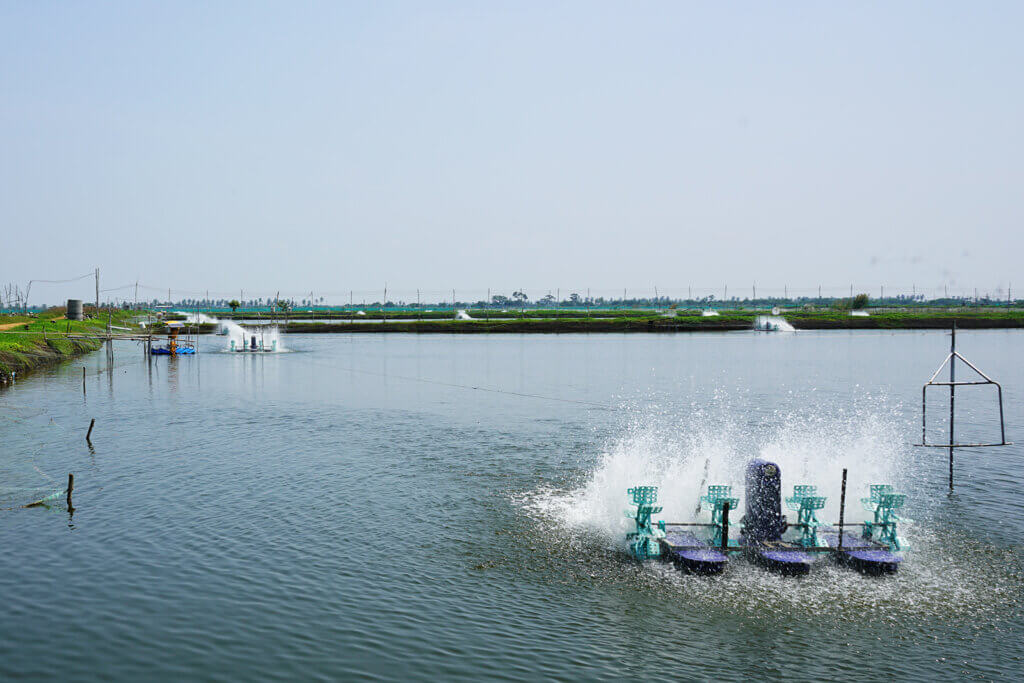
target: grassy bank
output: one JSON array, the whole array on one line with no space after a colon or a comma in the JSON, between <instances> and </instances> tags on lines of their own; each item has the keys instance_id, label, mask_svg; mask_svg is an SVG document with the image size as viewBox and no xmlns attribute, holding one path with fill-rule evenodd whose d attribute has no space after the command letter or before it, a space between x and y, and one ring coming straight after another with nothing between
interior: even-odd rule
<instances>
[{"instance_id":1,"label":"grassy bank","mask_svg":"<svg viewBox=\"0 0 1024 683\"><path fill-rule=\"evenodd\" d=\"M286 324L285 331L292 333L355 333L406 332L417 333L527 333L682 332L751 330L758 315L754 312L733 313L724 312L717 316L705 317L698 314L681 314L674 317L661 316L598 318L532 318L485 320L435 320L392 322L368 324L333 321ZM865 317L830 311L784 312L783 317L799 330L852 329L949 329L954 323L964 329L1024 328L1024 311L956 312L877 312Z\"/></svg>"},{"instance_id":2,"label":"grassy bank","mask_svg":"<svg viewBox=\"0 0 1024 683\"><path fill-rule=\"evenodd\" d=\"M826 311L818 312L793 312L784 314L785 319L797 329L950 329L954 323L960 328L974 329L1024 328L1024 311L978 311L969 310L920 312L916 311L873 311L866 317L852 316L847 313Z\"/></svg>"},{"instance_id":3,"label":"grassy bank","mask_svg":"<svg viewBox=\"0 0 1024 683\"><path fill-rule=\"evenodd\" d=\"M573 333L698 331L703 330L718 331L751 329L755 316L751 314L730 314L713 317L691 316L678 316L670 318L660 316L634 317L622 317L602 319L570 318L539 319L453 320L393 322L370 324L331 322L290 323L284 327L287 333L371 333L394 332L433 333Z\"/></svg>"},{"instance_id":4,"label":"grassy bank","mask_svg":"<svg viewBox=\"0 0 1024 683\"><path fill-rule=\"evenodd\" d=\"M37 315L0 315L0 383L9 382L14 374L20 375L40 367L65 360L81 354L99 349L102 343L96 340L70 338L79 335L86 335L105 331L107 323L107 310L101 310L100 316L82 321L69 321L64 318L64 308L53 308ZM110 324L127 328L136 314L113 308L110 312ZM87 315L96 313L90 306Z\"/></svg>"},{"instance_id":5,"label":"grassy bank","mask_svg":"<svg viewBox=\"0 0 1024 683\"><path fill-rule=\"evenodd\" d=\"M417 311L413 310L389 311L384 312L372 309L364 309L361 315L353 311L309 311L298 309L286 313L256 312L214 312L209 314L219 319L230 320L250 320L259 317L268 320L285 320L289 318L296 319L324 321L339 320L368 320L395 319L407 321L411 319L426 320L451 320L455 317L452 310ZM642 318L649 317L655 314L650 310L595 310L587 311L583 309L527 309L523 312L518 309L498 310L470 309L466 311L473 319L497 319L606 318L631 317ZM185 316L172 316L167 318L184 320Z\"/></svg>"},{"instance_id":6,"label":"grassy bank","mask_svg":"<svg viewBox=\"0 0 1024 683\"><path fill-rule=\"evenodd\" d=\"M547 315L556 311L527 311L524 318L516 311L487 319L474 311L473 320L453 320L448 313L411 321L408 313L388 313L387 322L370 322L381 319L381 313L353 318L349 316L318 319L312 322L288 322L281 318L277 322L288 333L371 333L392 332L415 333L535 333L682 332L752 330L756 318L768 311L721 311L715 316L704 316L695 310L685 310L670 316L640 311L603 311L590 317L580 317L578 311L563 311L561 315ZM894 311L885 309L872 311L868 316L850 316L849 311L815 310L783 311L781 315L798 330L859 329L949 329L954 323L964 329L1024 328L1024 310L975 309ZM189 333L209 334L217 331L218 325L204 323L186 328ZM166 328L160 322L151 328L155 334L166 334ZM265 325L274 321L266 318Z\"/></svg>"}]
</instances>

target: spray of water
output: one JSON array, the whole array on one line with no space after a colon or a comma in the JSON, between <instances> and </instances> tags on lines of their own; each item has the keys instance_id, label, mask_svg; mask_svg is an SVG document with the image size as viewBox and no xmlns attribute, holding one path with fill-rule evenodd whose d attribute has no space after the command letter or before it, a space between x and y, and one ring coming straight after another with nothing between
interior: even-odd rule
<instances>
[{"instance_id":1,"label":"spray of water","mask_svg":"<svg viewBox=\"0 0 1024 683\"><path fill-rule=\"evenodd\" d=\"M596 462L566 484L544 486L516 499L557 554L568 552L567 566L576 566L585 557L594 575L615 582L638 580L653 591L678 591L683 599L714 609L754 615L779 614L779 610L846 612L851 616L914 612L931 614L957 603L963 616L997 608L991 596L998 595L1003 607L1021 602L1018 563L1007 563L999 550L935 521L926 487L918 475L917 453L905 443L898 422L885 409L862 406L856 409L774 415L760 427L697 411L685 420L669 421L663 416L637 416L602 448ZM834 522L838 517L842 469L849 469L845 519L858 522L869 515L859 503L871 483L888 483L909 494L908 520L900 528L913 547L898 575L889 579L867 578L823 560L809 579L800 581L778 576L736 558L723 576L705 579L683 575L666 564L647 563L640 574L629 571L623 562L628 521L624 514L627 487L638 485L658 485L662 519L675 522L708 521L707 510L698 511L700 495L708 484L733 484L742 511L745 465L753 458L764 458L780 465L785 495L791 495L794 484L815 484L829 502L818 518Z\"/></svg>"},{"instance_id":2,"label":"spray of water","mask_svg":"<svg viewBox=\"0 0 1024 683\"><path fill-rule=\"evenodd\" d=\"M194 324L213 324L226 332L226 341L224 350L240 349L250 345L252 336L256 336L258 344L262 343L263 347L268 350L273 349L278 353L287 352L279 328L275 325L261 326L257 328L245 328L231 320L223 320L197 312L178 312L186 317L187 321Z\"/></svg>"},{"instance_id":3,"label":"spray of water","mask_svg":"<svg viewBox=\"0 0 1024 683\"><path fill-rule=\"evenodd\" d=\"M635 418L622 435L605 446L596 466L579 486L566 490L550 489L539 493L530 502L536 512L569 528L582 528L604 535L612 544L620 544L629 523L623 515L626 488L637 485L659 486L659 504L664 505L663 518L671 522L705 521L698 512L700 496L709 484L731 484L742 499L746 463L757 457L779 464L787 494L794 484L814 484L829 500L820 518L834 521L838 516L842 469L849 469L847 517L854 520L864 517L858 499L871 483L890 483L902 490L906 488L905 450L896 431L879 416L867 415L842 418L807 415L780 415L756 435L744 434L733 422L698 413L684 424L666 424L663 419Z\"/></svg>"},{"instance_id":4,"label":"spray of water","mask_svg":"<svg viewBox=\"0 0 1024 683\"><path fill-rule=\"evenodd\" d=\"M758 316L755 321L755 329L770 331L795 332L795 328L782 317L774 316Z\"/></svg>"}]
</instances>

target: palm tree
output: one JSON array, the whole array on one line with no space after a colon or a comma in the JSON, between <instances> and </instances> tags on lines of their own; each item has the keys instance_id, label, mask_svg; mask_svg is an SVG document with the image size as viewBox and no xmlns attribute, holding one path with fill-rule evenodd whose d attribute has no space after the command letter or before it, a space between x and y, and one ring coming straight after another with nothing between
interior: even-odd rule
<instances>
[{"instance_id":1,"label":"palm tree","mask_svg":"<svg viewBox=\"0 0 1024 683\"><path fill-rule=\"evenodd\" d=\"M238 300L232 299L228 304L234 314L237 310L241 304Z\"/></svg>"}]
</instances>

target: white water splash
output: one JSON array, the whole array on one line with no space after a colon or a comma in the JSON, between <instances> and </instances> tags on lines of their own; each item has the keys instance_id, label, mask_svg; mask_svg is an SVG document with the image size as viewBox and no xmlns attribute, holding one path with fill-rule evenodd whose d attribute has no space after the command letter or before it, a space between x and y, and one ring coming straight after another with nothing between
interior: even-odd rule
<instances>
[{"instance_id":1,"label":"white water splash","mask_svg":"<svg viewBox=\"0 0 1024 683\"><path fill-rule=\"evenodd\" d=\"M221 320L215 317L196 312L176 312L186 317L187 322L195 324L213 324L218 326L218 332L222 331L226 332L226 342L224 350L229 351L250 347L255 335L257 346L272 352L282 353L286 351L278 325L266 325L246 328L230 320Z\"/></svg>"},{"instance_id":2,"label":"white water splash","mask_svg":"<svg viewBox=\"0 0 1024 683\"><path fill-rule=\"evenodd\" d=\"M590 578L647 590L696 609L770 622L782 619L861 619L868 616L902 624L910 615L989 619L999 611L1012 611L1022 603L1020 562L1012 550L1001 550L970 535L931 522L925 484L914 474L918 466L913 450L904 443L897 422L883 407L781 416L764 428L737 427L736 423L699 414L669 426L660 417L636 419L621 436L610 440L589 472L570 485L542 487L515 500L536 523L537 543L547 542L553 555L564 561L567 574L586 562ZM887 579L864 576L821 558L808 581L776 575L737 557L724 574L710 580L686 575L658 561L646 563L638 574L621 561L625 550L627 488L638 485L657 485L663 512L655 517L671 522L708 521L707 511L696 513L698 497L707 484L731 484L744 509L744 467L752 458L764 458L780 465L784 495L791 495L794 484L814 484L829 501L818 517L824 521L836 521L843 468L849 469L845 519L856 523L867 516L860 503L871 483L889 483L908 494L907 514L915 520L901 523L901 532L912 544L898 575Z\"/></svg>"},{"instance_id":3,"label":"white water splash","mask_svg":"<svg viewBox=\"0 0 1024 683\"><path fill-rule=\"evenodd\" d=\"M760 330L769 331L796 332L795 328L783 318L780 316L758 316L755 321L755 329Z\"/></svg>"},{"instance_id":4,"label":"white water splash","mask_svg":"<svg viewBox=\"0 0 1024 683\"><path fill-rule=\"evenodd\" d=\"M829 499L819 518L834 522L838 517L842 470L848 469L846 519L856 522L865 516L858 499L866 495L868 484L888 483L903 491L909 457L896 429L881 417L863 414L855 416L822 417L813 415L783 416L756 434L742 434L734 424L697 415L685 424L658 424L656 420L642 419L633 422L624 435L605 446L595 467L577 487L567 490L548 489L536 492L526 504L534 513L567 529L584 530L607 538L609 547L620 547L629 523L623 515L628 487L651 484L659 488L658 503L664 507L661 518L671 522L706 521L707 513L697 514L699 498L710 484L731 484L742 509L746 463L757 457L777 463L781 469L784 495L791 495L795 484L817 484L820 493Z\"/></svg>"}]
</instances>

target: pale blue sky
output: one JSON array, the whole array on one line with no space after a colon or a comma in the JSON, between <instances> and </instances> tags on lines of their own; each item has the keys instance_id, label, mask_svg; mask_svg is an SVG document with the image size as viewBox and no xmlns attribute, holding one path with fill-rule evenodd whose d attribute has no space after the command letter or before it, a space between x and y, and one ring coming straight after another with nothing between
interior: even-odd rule
<instances>
[{"instance_id":1,"label":"pale blue sky","mask_svg":"<svg viewBox=\"0 0 1024 683\"><path fill-rule=\"evenodd\" d=\"M979 287L993 293L1017 277L1022 249L1024 3L831 3L367 2L61 3L0 2L0 282L63 278L102 268L104 288L135 282L190 291L332 293L388 288L398 292L524 288L534 297L550 289L685 293L687 286L769 291L827 289ZM37 285L40 300L54 301L68 289Z\"/></svg>"}]
</instances>

